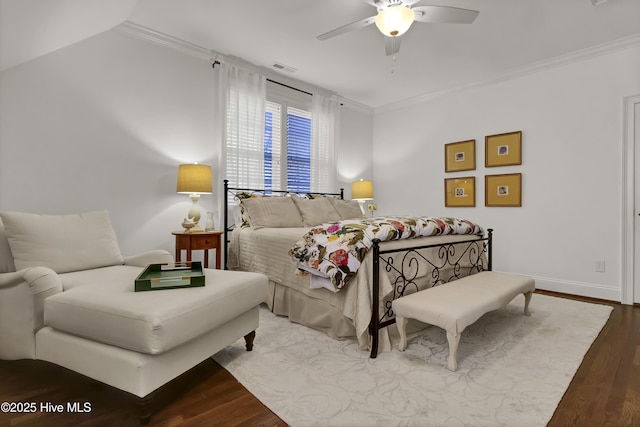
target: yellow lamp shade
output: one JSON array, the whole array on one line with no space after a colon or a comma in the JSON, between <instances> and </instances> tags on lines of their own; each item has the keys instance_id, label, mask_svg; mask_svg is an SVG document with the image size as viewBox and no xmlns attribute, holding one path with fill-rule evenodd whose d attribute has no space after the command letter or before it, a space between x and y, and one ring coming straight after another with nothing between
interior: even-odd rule
<instances>
[{"instance_id":1,"label":"yellow lamp shade","mask_svg":"<svg viewBox=\"0 0 640 427\"><path fill-rule=\"evenodd\" d=\"M374 198L373 185L372 181L368 180L360 180L352 183L352 200L370 200Z\"/></svg>"},{"instance_id":2,"label":"yellow lamp shade","mask_svg":"<svg viewBox=\"0 0 640 427\"><path fill-rule=\"evenodd\" d=\"M404 6L397 5L395 6L390 6L380 11L376 17L375 22L377 27L385 36L392 37L400 36L408 30L412 24L415 18L414 11Z\"/></svg>"},{"instance_id":3,"label":"yellow lamp shade","mask_svg":"<svg viewBox=\"0 0 640 427\"><path fill-rule=\"evenodd\" d=\"M198 194L212 194L212 170L211 166L196 164L181 164L178 171L177 188L177 193Z\"/></svg>"}]
</instances>

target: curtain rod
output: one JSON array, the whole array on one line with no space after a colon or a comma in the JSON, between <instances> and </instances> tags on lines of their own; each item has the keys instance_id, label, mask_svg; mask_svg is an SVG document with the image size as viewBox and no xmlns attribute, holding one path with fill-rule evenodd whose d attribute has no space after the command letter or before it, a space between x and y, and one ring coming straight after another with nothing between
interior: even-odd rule
<instances>
[{"instance_id":1,"label":"curtain rod","mask_svg":"<svg viewBox=\"0 0 640 427\"><path fill-rule=\"evenodd\" d=\"M313 96L313 94L308 92L301 89L299 89L283 83L267 78L267 81L284 87L300 92L306 94L310 96Z\"/></svg>"},{"instance_id":2,"label":"curtain rod","mask_svg":"<svg viewBox=\"0 0 640 427\"><path fill-rule=\"evenodd\" d=\"M266 80L269 82L297 91L306 94L310 96L313 96L313 94L309 92L294 87L274 80L267 78ZM216 65L220 65L219 61L215 60L212 64L212 68L215 68Z\"/></svg>"}]
</instances>

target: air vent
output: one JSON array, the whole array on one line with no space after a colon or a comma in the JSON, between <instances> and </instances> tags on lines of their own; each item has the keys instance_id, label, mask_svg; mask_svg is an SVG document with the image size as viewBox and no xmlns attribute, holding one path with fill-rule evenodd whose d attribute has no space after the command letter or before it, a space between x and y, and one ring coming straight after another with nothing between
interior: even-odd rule
<instances>
[{"instance_id":1,"label":"air vent","mask_svg":"<svg viewBox=\"0 0 640 427\"><path fill-rule=\"evenodd\" d=\"M291 73L295 73L297 71L295 68L279 63L275 63L271 66L274 68L275 68L279 70L286 71Z\"/></svg>"}]
</instances>

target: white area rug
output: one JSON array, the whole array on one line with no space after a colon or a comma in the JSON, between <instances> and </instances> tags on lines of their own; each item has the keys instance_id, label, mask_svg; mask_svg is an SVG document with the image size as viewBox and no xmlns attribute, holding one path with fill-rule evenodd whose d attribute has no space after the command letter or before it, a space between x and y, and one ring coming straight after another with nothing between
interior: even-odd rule
<instances>
[{"instance_id":1,"label":"white area rug","mask_svg":"<svg viewBox=\"0 0 640 427\"><path fill-rule=\"evenodd\" d=\"M243 339L213 357L253 394L291 426L507 426L529 427L546 425L590 346L610 315L611 307L534 294L531 305L532 317L523 316L523 297L519 296L505 308L488 314L464 331L458 350L459 371L447 371L448 347L444 331L436 327L429 328L423 335L410 340L407 350L379 354L377 359L368 359L368 353L359 350L356 341L335 341L324 334L277 317L263 307L253 352L245 352Z\"/></svg>"}]
</instances>

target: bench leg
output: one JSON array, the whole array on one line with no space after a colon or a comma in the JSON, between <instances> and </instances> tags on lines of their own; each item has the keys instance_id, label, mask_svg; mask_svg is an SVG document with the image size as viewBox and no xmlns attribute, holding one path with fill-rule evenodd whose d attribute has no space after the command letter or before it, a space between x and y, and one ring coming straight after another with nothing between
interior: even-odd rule
<instances>
[{"instance_id":1,"label":"bench leg","mask_svg":"<svg viewBox=\"0 0 640 427\"><path fill-rule=\"evenodd\" d=\"M457 371L458 367L456 356L457 350L461 335L460 334L456 335L447 331L447 338L449 346L448 369L452 371Z\"/></svg>"},{"instance_id":2,"label":"bench leg","mask_svg":"<svg viewBox=\"0 0 640 427\"><path fill-rule=\"evenodd\" d=\"M531 292L524 293L525 300L524 313L526 316L530 316L531 314L529 307L530 302L532 298L533 292L534 291L529 291Z\"/></svg>"},{"instance_id":3,"label":"bench leg","mask_svg":"<svg viewBox=\"0 0 640 427\"><path fill-rule=\"evenodd\" d=\"M402 351L406 350L407 346L407 342L406 327L408 322L408 318L397 317L396 315L396 323L399 333L400 337L400 341L398 347L400 351Z\"/></svg>"}]
</instances>

